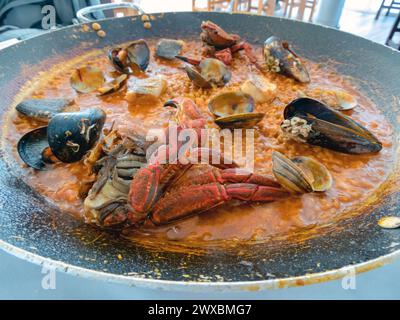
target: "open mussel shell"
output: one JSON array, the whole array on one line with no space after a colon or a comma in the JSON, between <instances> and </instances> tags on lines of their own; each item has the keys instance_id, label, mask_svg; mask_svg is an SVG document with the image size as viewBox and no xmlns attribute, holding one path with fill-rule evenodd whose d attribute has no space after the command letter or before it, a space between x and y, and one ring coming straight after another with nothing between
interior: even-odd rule
<instances>
[{"instance_id":1,"label":"open mussel shell","mask_svg":"<svg viewBox=\"0 0 400 320\"><path fill-rule=\"evenodd\" d=\"M116 70L122 73L126 73L127 74L135 72L137 70L141 71L145 71L149 65L150 57L150 50L145 40L140 39L130 43L126 48L111 48L108 53L108 57L111 62Z\"/></svg>"},{"instance_id":2,"label":"open mussel shell","mask_svg":"<svg viewBox=\"0 0 400 320\"><path fill-rule=\"evenodd\" d=\"M267 69L270 71L282 74L295 80L304 83L310 82L310 77L308 72L305 66L296 54L290 49L289 44L285 41L283 41L277 37L273 36L265 40L263 53Z\"/></svg>"},{"instance_id":3,"label":"open mussel shell","mask_svg":"<svg viewBox=\"0 0 400 320\"><path fill-rule=\"evenodd\" d=\"M127 61L131 68L135 68L133 67L136 66L142 71L145 71L147 68L149 64L150 58L150 50L145 40L141 39L131 43L125 50L127 51Z\"/></svg>"},{"instance_id":4,"label":"open mussel shell","mask_svg":"<svg viewBox=\"0 0 400 320\"><path fill-rule=\"evenodd\" d=\"M293 193L323 192L331 188L333 179L327 168L315 160L308 157L297 157L290 159L278 152L274 151L272 155L273 173L278 182L287 190Z\"/></svg>"},{"instance_id":5,"label":"open mussel shell","mask_svg":"<svg viewBox=\"0 0 400 320\"><path fill-rule=\"evenodd\" d=\"M357 154L379 152L382 148L381 142L370 132L365 128L350 118L337 111L330 108L321 102L310 98L299 98L287 105L284 111L284 122L280 125L285 135L295 140L306 142L313 145L316 145L344 153Z\"/></svg>"},{"instance_id":6,"label":"open mussel shell","mask_svg":"<svg viewBox=\"0 0 400 320\"><path fill-rule=\"evenodd\" d=\"M69 99L55 98L52 99L28 99L24 100L18 104L17 103L16 109L18 112L30 118L37 120L46 122L50 119L56 114L64 111L73 101Z\"/></svg>"},{"instance_id":7,"label":"open mussel shell","mask_svg":"<svg viewBox=\"0 0 400 320\"><path fill-rule=\"evenodd\" d=\"M105 83L102 87L98 88L97 91L99 95L104 95L112 93L117 91L122 87L126 80L128 76L125 74L123 74L115 78L110 81Z\"/></svg>"},{"instance_id":8,"label":"open mussel shell","mask_svg":"<svg viewBox=\"0 0 400 320\"><path fill-rule=\"evenodd\" d=\"M89 93L94 91L101 87L105 83L104 75L102 71L96 67L92 66L86 66L74 70L71 76L70 81L72 87L77 91L81 93Z\"/></svg>"},{"instance_id":9,"label":"open mussel shell","mask_svg":"<svg viewBox=\"0 0 400 320\"><path fill-rule=\"evenodd\" d=\"M174 59L177 55L179 55L182 49L183 45L183 41L171 39L162 39L157 43L156 50L156 56L162 58L170 60Z\"/></svg>"},{"instance_id":10,"label":"open mussel shell","mask_svg":"<svg viewBox=\"0 0 400 320\"><path fill-rule=\"evenodd\" d=\"M43 170L45 166L45 162L43 161L42 154L43 150L49 147L47 136L47 126L41 127L28 132L22 136L17 145L17 150L20 157L28 166L38 170Z\"/></svg>"},{"instance_id":11,"label":"open mussel shell","mask_svg":"<svg viewBox=\"0 0 400 320\"><path fill-rule=\"evenodd\" d=\"M99 138L106 118L106 115L104 111L98 108L92 108L81 112L61 113L53 117L49 123L47 130L48 143L55 157L63 162L69 163L78 161L95 145Z\"/></svg>"},{"instance_id":12,"label":"open mussel shell","mask_svg":"<svg viewBox=\"0 0 400 320\"><path fill-rule=\"evenodd\" d=\"M217 117L222 117L229 116L237 114L250 113L254 111L254 99L248 94L240 92L227 92L218 95L212 98L209 102L208 107L211 113L212 113Z\"/></svg>"}]
</instances>

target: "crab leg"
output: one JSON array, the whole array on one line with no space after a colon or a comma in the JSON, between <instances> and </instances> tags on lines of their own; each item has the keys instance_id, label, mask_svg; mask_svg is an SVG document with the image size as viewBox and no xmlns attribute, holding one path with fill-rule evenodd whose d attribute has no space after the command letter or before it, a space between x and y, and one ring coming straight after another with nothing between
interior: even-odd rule
<instances>
[{"instance_id":1,"label":"crab leg","mask_svg":"<svg viewBox=\"0 0 400 320\"><path fill-rule=\"evenodd\" d=\"M175 190L174 192L168 193L161 199L157 203L153 208L152 213L149 217L153 224L158 225L166 224L176 220L181 219L187 216L201 213L235 199L243 201L251 201L270 202L285 197L288 193L279 187L265 186L248 183L234 183L225 185L216 182L207 184L190 186Z\"/></svg>"}]
</instances>

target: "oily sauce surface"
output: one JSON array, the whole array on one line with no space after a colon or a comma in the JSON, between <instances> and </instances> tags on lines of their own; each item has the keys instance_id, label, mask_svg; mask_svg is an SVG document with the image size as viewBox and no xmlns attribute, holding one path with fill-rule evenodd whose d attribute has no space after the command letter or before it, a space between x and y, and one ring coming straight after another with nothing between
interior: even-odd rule
<instances>
[{"instance_id":1,"label":"oily sauce surface","mask_svg":"<svg viewBox=\"0 0 400 320\"><path fill-rule=\"evenodd\" d=\"M256 128L254 153L255 157L255 172L271 174L271 154L274 149L290 157L299 155L312 157L325 165L330 171L334 180L332 188L325 193L313 193L290 197L280 201L265 204L253 203L244 204L234 203L221 206L210 211L163 227L135 230L129 235L135 240L144 239L154 241L167 240L202 243L219 240L261 240L301 232L346 216L357 210L367 199L376 193L379 186L387 177L393 164L392 128L376 106L353 87L341 76L332 71L329 67L306 61L311 78L311 84L301 84L277 74L262 74L266 78L278 86L277 97L272 103L257 104L255 111L267 114ZM141 99L132 104L124 100L125 88L116 93L101 97L94 94L78 94L70 86L69 79L74 68L89 65L96 65L109 76L115 76L114 71L107 58L107 50L95 51L54 67L29 85L24 98L74 98L70 111L100 106L107 114L106 128L113 125L122 132L136 131L145 135L147 129L165 127L173 115L169 109L161 107L166 100L181 96L190 97L213 122L206 106L212 96L225 91L236 90L252 74L260 74L241 53L236 54L231 67L232 79L225 87L205 90L194 87L184 71L182 62L161 60L153 56L156 41L150 39L149 44L152 50L151 62L146 73L150 75L163 75L168 83L167 90L158 101ZM379 154L359 155L348 155L313 146L284 139L279 126L282 120L284 106L308 88L342 88L357 98L360 106L346 113L375 134L384 146ZM50 170L38 172L25 167L16 153L16 144L22 134L43 124L18 115L13 111L9 120L6 142L13 150L15 159L26 172L26 180L30 185L77 218L82 218L82 200L78 197L79 181L87 179L88 173L82 162L70 164L57 164ZM202 54L200 41L185 41L184 55L198 57ZM192 174L201 168L194 168ZM261 57L261 47L257 52Z\"/></svg>"}]
</instances>

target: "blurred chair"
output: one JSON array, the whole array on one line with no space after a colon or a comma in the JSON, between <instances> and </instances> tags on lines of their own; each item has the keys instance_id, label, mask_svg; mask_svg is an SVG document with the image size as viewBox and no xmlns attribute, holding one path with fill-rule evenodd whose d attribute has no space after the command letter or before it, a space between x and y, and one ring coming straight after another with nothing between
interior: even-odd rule
<instances>
[{"instance_id":1,"label":"blurred chair","mask_svg":"<svg viewBox=\"0 0 400 320\"><path fill-rule=\"evenodd\" d=\"M299 20L303 20L304 16L305 9L309 8L311 10L309 18L309 22L312 22L313 17L317 3L317 0L283 0L284 4L284 16L288 16L288 18L291 18L293 9L298 7L297 19ZM289 13L288 13L288 9L289 9Z\"/></svg>"},{"instance_id":2,"label":"blurred chair","mask_svg":"<svg viewBox=\"0 0 400 320\"><path fill-rule=\"evenodd\" d=\"M389 34L388 38L386 42L386 45L393 47L399 50L400 50L400 41L397 43L394 42L393 39L396 33L400 33L400 11L395 22Z\"/></svg>"},{"instance_id":3,"label":"blurred chair","mask_svg":"<svg viewBox=\"0 0 400 320\"><path fill-rule=\"evenodd\" d=\"M382 0L381 6L380 7L376 15L375 19L376 21L379 17L381 13L382 9L387 9L386 16L388 16L390 12L391 9L395 9L400 10L400 1L392 0L391 1L389 5L386 5L386 0Z\"/></svg>"},{"instance_id":4,"label":"blurred chair","mask_svg":"<svg viewBox=\"0 0 400 320\"><path fill-rule=\"evenodd\" d=\"M206 2L204 1L200 1L192 0L192 11L217 11L215 10L227 11L229 10L232 2L231 0L207 0L207 6L205 7L200 7L196 6L196 3L201 2Z\"/></svg>"},{"instance_id":5,"label":"blurred chair","mask_svg":"<svg viewBox=\"0 0 400 320\"><path fill-rule=\"evenodd\" d=\"M260 15L265 12L266 14L271 16L275 14L274 13L276 5L276 0L258 0L254 1L250 0L234 0L233 3L233 11L236 12L241 12L245 11L250 12L254 10L255 11Z\"/></svg>"}]
</instances>

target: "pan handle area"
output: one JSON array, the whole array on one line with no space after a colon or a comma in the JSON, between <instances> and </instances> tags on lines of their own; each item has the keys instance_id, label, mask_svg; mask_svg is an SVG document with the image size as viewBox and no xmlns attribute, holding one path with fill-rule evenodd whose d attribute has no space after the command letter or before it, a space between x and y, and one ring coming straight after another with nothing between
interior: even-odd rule
<instances>
[{"instance_id":1,"label":"pan handle area","mask_svg":"<svg viewBox=\"0 0 400 320\"><path fill-rule=\"evenodd\" d=\"M80 23L82 23L93 22L94 20L87 17L86 16L86 15L100 11L101 11L124 8L128 8L136 10L140 15L146 13L137 5L132 3L124 2L121 2L117 3L109 3L90 6L80 9L77 13L77 17Z\"/></svg>"}]
</instances>

